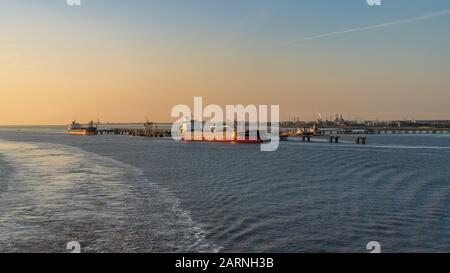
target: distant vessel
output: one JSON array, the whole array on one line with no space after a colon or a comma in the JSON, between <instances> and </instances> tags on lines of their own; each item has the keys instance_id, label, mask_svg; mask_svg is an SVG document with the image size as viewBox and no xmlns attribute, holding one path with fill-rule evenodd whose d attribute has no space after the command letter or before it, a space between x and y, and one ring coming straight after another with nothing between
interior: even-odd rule
<instances>
[{"instance_id":1,"label":"distant vessel","mask_svg":"<svg viewBox=\"0 0 450 273\"><path fill-rule=\"evenodd\" d=\"M195 121L191 120L190 128L187 122L183 122L182 126L180 128L180 136L182 141L192 141L215 142L238 143L261 143L265 141L261 137L259 130L243 130L239 131L235 128L237 128L237 124L236 120L233 128L224 125L221 130L222 135L218 135L217 126L210 126L208 130L195 130ZM203 128L203 124L197 126L200 126L197 128Z\"/></svg>"},{"instance_id":2,"label":"distant vessel","mask_svg":"<svg viewBox=\"0 0 450 273\"><path fill-rule=\"evenodd\" d=\"M155 130L157 129L157 125L155 123L151 122L150 123L147 117L146 119L146 123L144 123L144 128L148 131Z\"/></svg>"},{"instance_id":3,"label":"distant vessel","mask_svg":"<svg viewBox=\"0 0 450 273\"><path fill-rule=\"evenodd\" d=\"M75 121L73 121L68 127L68 133L72 135L97 135L97 127L95 127L93 121L91 121L88 125L88 127L83 127L78 123Z\"/></svg>"}]
</instances>

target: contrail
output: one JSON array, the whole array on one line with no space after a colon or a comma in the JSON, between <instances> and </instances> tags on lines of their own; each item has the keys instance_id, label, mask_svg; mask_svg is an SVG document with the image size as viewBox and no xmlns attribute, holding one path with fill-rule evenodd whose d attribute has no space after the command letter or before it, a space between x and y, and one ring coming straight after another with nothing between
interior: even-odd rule
<instances>
[{"instance_id":1,"label":"contrail","mask_svg":"<svg viewBox=\"0 0 450 273\"><path fill-rule=\"evenodd\" d=\"M442 11L436 12L412 18L393 21L382 23L375 25L355 28L333 32L325 33L318 35L301 38L278 44L278 46L285 46L293 44L300 43L306 41L314 40L334 36L351 33L356 32L367 31L382 28L393 26L402 25L429 19L442 16L450 15L450 10L446 10Z\"/></svg>"}]
</instances>

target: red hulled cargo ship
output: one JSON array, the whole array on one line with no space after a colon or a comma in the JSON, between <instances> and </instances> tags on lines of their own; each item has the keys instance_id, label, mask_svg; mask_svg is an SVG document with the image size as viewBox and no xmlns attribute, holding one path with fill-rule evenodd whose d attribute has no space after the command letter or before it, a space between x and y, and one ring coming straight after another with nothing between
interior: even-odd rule
<instances>
[{"instance_id":1,"label":"red hulled cargo ship","mask_svg":"<svg viewBox=\"0 0 450 273\"><path fill-rule=\"evenodd\" d=\"M262 138L259 130L253 130L245 129L238 131L237 128L237 123L235 120L234 128L225 125L218 129L216 126L211 126L205 130L200 128L204 128L204 123L199 124L195 121L191 121L188 127L188 123L184 122L180 128L180 137L182 141L189 141L212 142L235 143L261 143L265 141Z\"/></svg>"}]
</instances>

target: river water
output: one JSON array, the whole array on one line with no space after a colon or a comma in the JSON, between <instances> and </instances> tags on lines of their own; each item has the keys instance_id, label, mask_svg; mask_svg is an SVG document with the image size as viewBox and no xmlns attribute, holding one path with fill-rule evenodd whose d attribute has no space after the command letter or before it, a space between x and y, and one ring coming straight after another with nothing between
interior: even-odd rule
<instances>
[{"instance_id":1,"label":"river water","mask_svg":"<svg viewBox=\"0 0 450 273\"><path fill-rule=\"evenodd\" d=\"M154 139L124 136L101 136L87 137L66 135L64 127L57 126L37 127L0 127L0 252L67 252L66 243L74 240L80 242L83 252L367 252L366 244L371 241L379 241L383 252L450 252L450 134L422 135L369 135L369 144L364 146L348 142L333 144L323 142L305 143L295 141L283 142L277 152L261 153L258 145L210 143L178 143L170 139Z\"/></svg>"}]
</instances>

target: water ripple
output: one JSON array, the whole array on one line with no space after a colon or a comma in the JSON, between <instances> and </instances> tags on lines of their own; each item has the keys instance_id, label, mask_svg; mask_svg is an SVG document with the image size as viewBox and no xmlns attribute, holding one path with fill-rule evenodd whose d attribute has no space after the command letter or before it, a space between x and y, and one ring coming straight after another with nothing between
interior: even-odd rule
<instances>
[{"instance_id":1,"label":"water ripple","mask_svg":"<svg viewBox=\"0 0 450 273\"><path fill-rule=\"evenodd\" d=\"M164 252L180 252L189 251L212 252L220 249L207 241L201 225L193 221L190 212L182 208L180 201L167 190L149 181L139 169L112 159L67 146L51 144L37 144L0 141L0 150L16 170L9 179L7 193L0 198L0 243L2 252L65 252L65 243L74 240L79 240L85 252L139 252L143 251Z\"/></svg>"}]
</instances>

